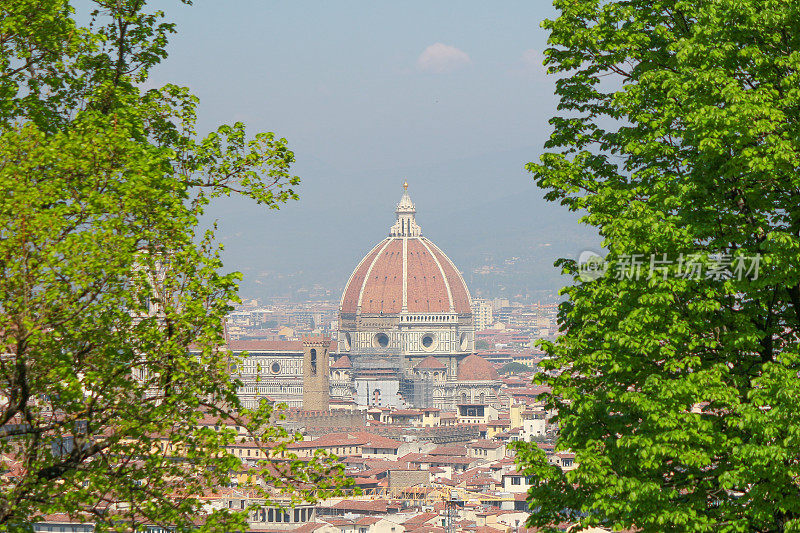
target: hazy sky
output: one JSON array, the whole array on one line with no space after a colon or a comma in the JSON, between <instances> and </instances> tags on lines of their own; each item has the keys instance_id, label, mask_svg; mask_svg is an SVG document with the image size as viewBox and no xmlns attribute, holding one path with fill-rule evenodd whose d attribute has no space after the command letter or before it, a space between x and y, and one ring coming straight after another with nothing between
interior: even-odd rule
<instances>
[{"instance_id":1,"label":"hazy sky","mask_svg":"<svg viewBox=\"0 0 800 533\"><path fill-rule=\"evenodd\" d=\"M226 247L226 266L245 272L244 294L280 276L295 275L307 282L341 283L371 246L386 235L406 178L422 229L466 271L484 254L502 259L510 245L494 250L495 235L506 230L519 238L543 241L542 230L586 233L561 207L545 205L523 164L537 158L550 130L546 120L555 112L554 84L540 65L547 38L539 22L555 13L545 0L521 2L338 2L198 0L191 6L159 1L179 27L169 47L170 57L152 74L152 84L171 82L189 86L200 99L200 131L241 119L252 132L271 131L287 138L298 159L294 170L302 178L300 203L270 212L241 199L221 202L210 213L220 221L220 238ZM513 214L503 212L504 199L516 200ZM542 259L549 265L554 258L545 254Z\"/></svg>"}]
</instances>

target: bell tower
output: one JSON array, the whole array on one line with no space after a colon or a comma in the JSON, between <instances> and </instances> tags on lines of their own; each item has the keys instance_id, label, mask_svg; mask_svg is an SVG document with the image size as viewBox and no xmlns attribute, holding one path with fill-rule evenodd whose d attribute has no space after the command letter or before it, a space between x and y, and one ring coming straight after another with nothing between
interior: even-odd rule
<instances>
[{"instance_id":1,"label":"bell tower","mask_svg":"<svg viewBox=\"0 0 800 533\"><path fill-rule=\"evenodd\" d=\"M329 355L330 337L304 337L302 341L303 347L303 410L312 411L329 411Z\"/></svg>"}]
</instances>

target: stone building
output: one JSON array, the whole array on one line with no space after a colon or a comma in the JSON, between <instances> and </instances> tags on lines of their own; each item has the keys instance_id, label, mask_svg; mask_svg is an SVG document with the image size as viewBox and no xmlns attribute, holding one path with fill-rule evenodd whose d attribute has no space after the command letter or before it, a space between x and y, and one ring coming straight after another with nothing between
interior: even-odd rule
<instances>
[{"instance_id":1,"label":"stone building","mask_svg":"<svg viewBox=\"0 0 800 533\"><path fill-rule=\"evenodd\" d=\"M277 403L282 403L292 408L302 408L304 395L304 341L228 340L228 346L234 357L232 372L243 382L237 393L246 408L255 408L263 397ZM319 365L324 365L327 371L329 352L335 350L336 344L329 341L324 357L317 354ZM246 357L242 357L243 352L247 352Z\"/></svg>"},{"instance_id":2,"label":"stone building","mask_svg":"<svg viewBox=\"0 0 800 533\"><path fill-rule=\"evenodd\" d=\"M480 331L489 328L493 323L493 315L492 304L490 301L483 299L472 299L472 309L474 322L476 331Z\"/></svg>"}]
</instances>

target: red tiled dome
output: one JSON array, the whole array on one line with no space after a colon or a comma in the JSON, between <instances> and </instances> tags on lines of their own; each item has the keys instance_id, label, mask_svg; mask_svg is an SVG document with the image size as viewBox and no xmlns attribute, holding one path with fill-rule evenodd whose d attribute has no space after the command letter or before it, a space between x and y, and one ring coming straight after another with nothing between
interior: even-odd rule
<instances>
[{"instance_id":1,"label":"red tiled dome","mask_svg":"<svg viewBox=\"0 0 800 533\"><path fill-rule=\"evenodd\" d=\"M405 306L408 313L440 313L455 312L461 314L471 314L470 296L463 278L448 257L429 240L421 236L394 236L386 239L373 248L358 265L345 288L341 302L341 313L384 314L400 314Z\"/></svg>"},{"instance_id":2,"label":"red tiled dome","mask_svg":"<svg viewBox=\"0 0 800 533\"><path fill-rule=\"evenodd\" d=\"M493 365L483 358L475 354L471 354L461 361L458 365L458 373L457 377L459 381L486 381L499 379L498 374Z\"/></svg>"},{"instance_id":3,"label":"red tiled dome","mask_svg":"<svg viewBox=\"0 0 800 533\"><path fill-rule=\"evenodd\" d=\"M447 368L447 366L436 358L432 356L428 356L415 366L415 370L442 370Z\"/></svg>"}]
</instances>

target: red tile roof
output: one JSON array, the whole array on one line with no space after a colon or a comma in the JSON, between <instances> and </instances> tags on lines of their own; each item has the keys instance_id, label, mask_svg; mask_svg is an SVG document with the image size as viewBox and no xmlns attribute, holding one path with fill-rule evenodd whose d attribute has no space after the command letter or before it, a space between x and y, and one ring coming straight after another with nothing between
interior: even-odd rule
<instances>
[{"instance_id":1,"label":"red tile roof","mask_svg":"<svg viewBox=\"0 0 800 533\"><path fill-rule=\"evenodd\" d=\"M442 445L438 446L429 452L430 455L434 455L461 456L466 456L467 452L466 446L458 445Z\"/></svg>"},{"instance_id":2,"label":"red tile roof","mask_svg":"<svg viewBox=\"0 0 800 533\"><path fill-rule=\"evenodd\" d=\"M329 368L334 369L347 369L352 368L351 362L348 356L345 355L336 360L336 362Z\"/></svg>"},{"instance_id":3,"label":"red tile roof","mask_svg":"<svg viewBox=\"0 0 800 533\"><path fill-rule=\"evenodd\" d=\"M229 350L236 352L240 351L257 352L278 352L303 353L303 340L229 340L227 344ZM328 351L333 352L337 352L337 341L331 340Z\"/></svg>"},{"instance_id":4,"label":"red tile roof","mask_svg":"<svg viewBox=\"0 0 800 533\"><path fill-rule=\"evenodd\" d=\"M388 509L388 500L373 500L369 501L353 500L343 500L332 506L333 509L340 510L357 512L359 511L363 512L386 513Z\"/></svg>"},{"instance_id":5,"label":"red tile roof","mask_svg":"<svg viewBox=\"0 0 800 533\"><path fill-rule=\"evenodd\" d=\"M467 444L468 449L469 448L492 449L496 449L504 446L504 444L496 441L484 439L478 439Z\"/></svg>"},{"instance_id":6,"label":"red tile roof","mask_svg":"<svg viewBox=\"0 0 800 533\"><path fill-rule=\"evenodd\" d=\"M415 369L420 370L442 370L448 367L443 363L433 356L428 356L415 366Z\"/></svg>"},{"instance_id":7,"label":"red tile roof","mask_svg":"<svg viewBox=\"0 0 800 533\"><path fill-rule=\"evenodd\" d=\"M374 448L396 449L400 447L402 443L386 437L365 432L349 432L347 433L330 433L309 441L302 441L289 444L289 448L299 449L308 448L355 446Z\"/></svg>"}]
</instances>

